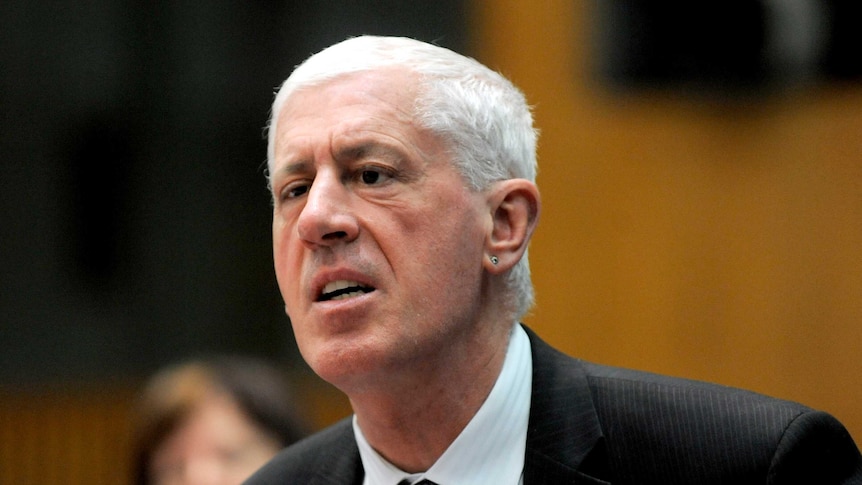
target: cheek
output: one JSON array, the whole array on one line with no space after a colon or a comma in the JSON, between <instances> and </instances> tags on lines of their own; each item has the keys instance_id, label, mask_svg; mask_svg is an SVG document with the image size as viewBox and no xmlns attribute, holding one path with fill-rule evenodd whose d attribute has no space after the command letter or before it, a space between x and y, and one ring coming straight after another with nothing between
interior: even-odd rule
<instances>
[{"instance_id":1,"label":"cheek","mask_svg":"<svg viewBox=\"0 0 862 485\"><path fill-rule=\"evenodd\" d=\"M439 296L445 295L454 297L453 293L462 292L476 285L475 277L481 273L481 262L484 245L484 231L478 218L471 212L466 210L461 201L447 200L448 206L438 207L436 211L423 213L409 219L398 236L400 248L410 248L400 255L409 260L405 263L414 267L419 266L413 277L421 278L428 287L423 289Z\"/></svg>"},{"instance_id":2,"label":"cheek","mask_svg":"<svg viewBox=\"0 0 862 485\"><path fill-rule=\"evenodd\" d=\"M295 294L299 291L299 268L298 264L294 259L299 252L299 248L295 247L295 241L291 241L289 234L285 229L274 224L273 227L273 261L277 282L286 304L290 295Z\"/></svg>"},{"instance_id":3,"label":"cheek","mask_svg":"<svg viewBox=\"0 0 862 485\"><path fill-rule=\"evenodd\" d=\"M283 226L275 217L272 226L272 239L273 257L276 268L280 265L280 261L283 257L283 243L284 235Z\"/></svg>"}]
</instances>

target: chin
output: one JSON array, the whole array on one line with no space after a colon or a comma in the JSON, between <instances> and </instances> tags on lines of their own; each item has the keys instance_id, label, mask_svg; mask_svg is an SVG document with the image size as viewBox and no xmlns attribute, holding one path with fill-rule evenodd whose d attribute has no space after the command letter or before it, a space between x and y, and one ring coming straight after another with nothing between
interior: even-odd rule
<instances>
[{"instance_id":1,"label":"chin","mask_svg":"<svg viewBox=\"0 0 862 485\"><path fill-rule=\"evenodd\" d=\"M334 342L330 342L326 345L318 347L307 355L303 352L303 357L315 373L321 378L344 392L366 383L382 370L386 367L388 353L379 349L362 346Z\"/></svg>"}]
</instances>

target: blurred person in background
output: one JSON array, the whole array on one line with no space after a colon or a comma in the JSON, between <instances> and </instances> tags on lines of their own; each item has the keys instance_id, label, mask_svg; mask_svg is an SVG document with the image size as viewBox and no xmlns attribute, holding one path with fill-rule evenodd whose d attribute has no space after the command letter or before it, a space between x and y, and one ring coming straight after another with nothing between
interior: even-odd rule
<instances>
[{"instance_id":1,"label":"blurred person in background","mask_svg":"<svg viewBox=\"0 0 862 485\"><path fill-rule=\"evenodd\" d=\"M259 359L231 356L222 356L210 359L191 360L162 369L148 380L139 398L133 437L133 484L138 485L237 485L284 447L298 440L307 433L306 424L297 413L294 396L290 391L286 377L277 368Z\"/></svg>"}]
</instances>

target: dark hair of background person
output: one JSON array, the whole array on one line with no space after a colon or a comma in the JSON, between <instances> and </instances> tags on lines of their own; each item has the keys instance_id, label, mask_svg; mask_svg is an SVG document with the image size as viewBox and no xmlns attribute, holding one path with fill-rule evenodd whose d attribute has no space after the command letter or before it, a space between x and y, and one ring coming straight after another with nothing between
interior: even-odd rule
<instances>
[{"instance_id":1,"label":"dark hair of background person","mask_svg":"<svg viewBox=\"0 0 862 485\"><path fill-rule=\"evenodd\" d=\"M183 425L186 419L213 391L226 393L233 399L240 410L255 424L278 440L285 447L308 435L310 427L299 412L295 395L291 392L286 375L274 366L258 358L235 356L219 356L191 360L165 367L149 378L140 395L136 409L136 419L133 424L132 463L132 484L137 485L149 485L149 467L154 453L176 429Z\"/></svg>"}]
</instances>

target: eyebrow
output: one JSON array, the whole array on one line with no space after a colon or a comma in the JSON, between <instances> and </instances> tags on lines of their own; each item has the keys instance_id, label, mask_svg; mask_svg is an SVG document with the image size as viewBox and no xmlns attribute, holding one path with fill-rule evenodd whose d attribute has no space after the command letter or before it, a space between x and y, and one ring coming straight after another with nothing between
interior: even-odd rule
<instances>
[{"instance_id":1,"label":"eyebrow","mask_svg":"<svg viewBox=\"0 0 862 485\"><path fill-rule=\"evenodd\" d=\"M342 147L336 150L334 156L336 163L346 163L367 158L374 157L380 158L390 162L395 163L402 159L405 155L395 146L377 141L365 140L354 143L347 143ZM275 175L284 177L307 172L313 171L314 162L307 158L298 158L297 160L289 162L276 171Z\"/></svg>"},{"instance_id":2,"label":"eyebrow","mask_svg":"<svg viewBox=\"0 0 862 485\"><path fill-rule=\"evenodd\" d=\"M301 159L294 162L287 163L282 167L276 171L278 175L286 176L304 172L309 170L309 167L313 165L312 162L306 159Z\"/></svg>"},{"instance_id":3,"label":"eyebrow","mask_svg":"<svg viewBox=\"0 0 862 485\"><path fill-rule=\"evenodd\" d=\"M405 155L395 146L377 141L361 141L351 144L349 143L335 152L335 161L354 161L372 157L381 158L394 163L404 157Z\"/></svg>"}]
</instances>

